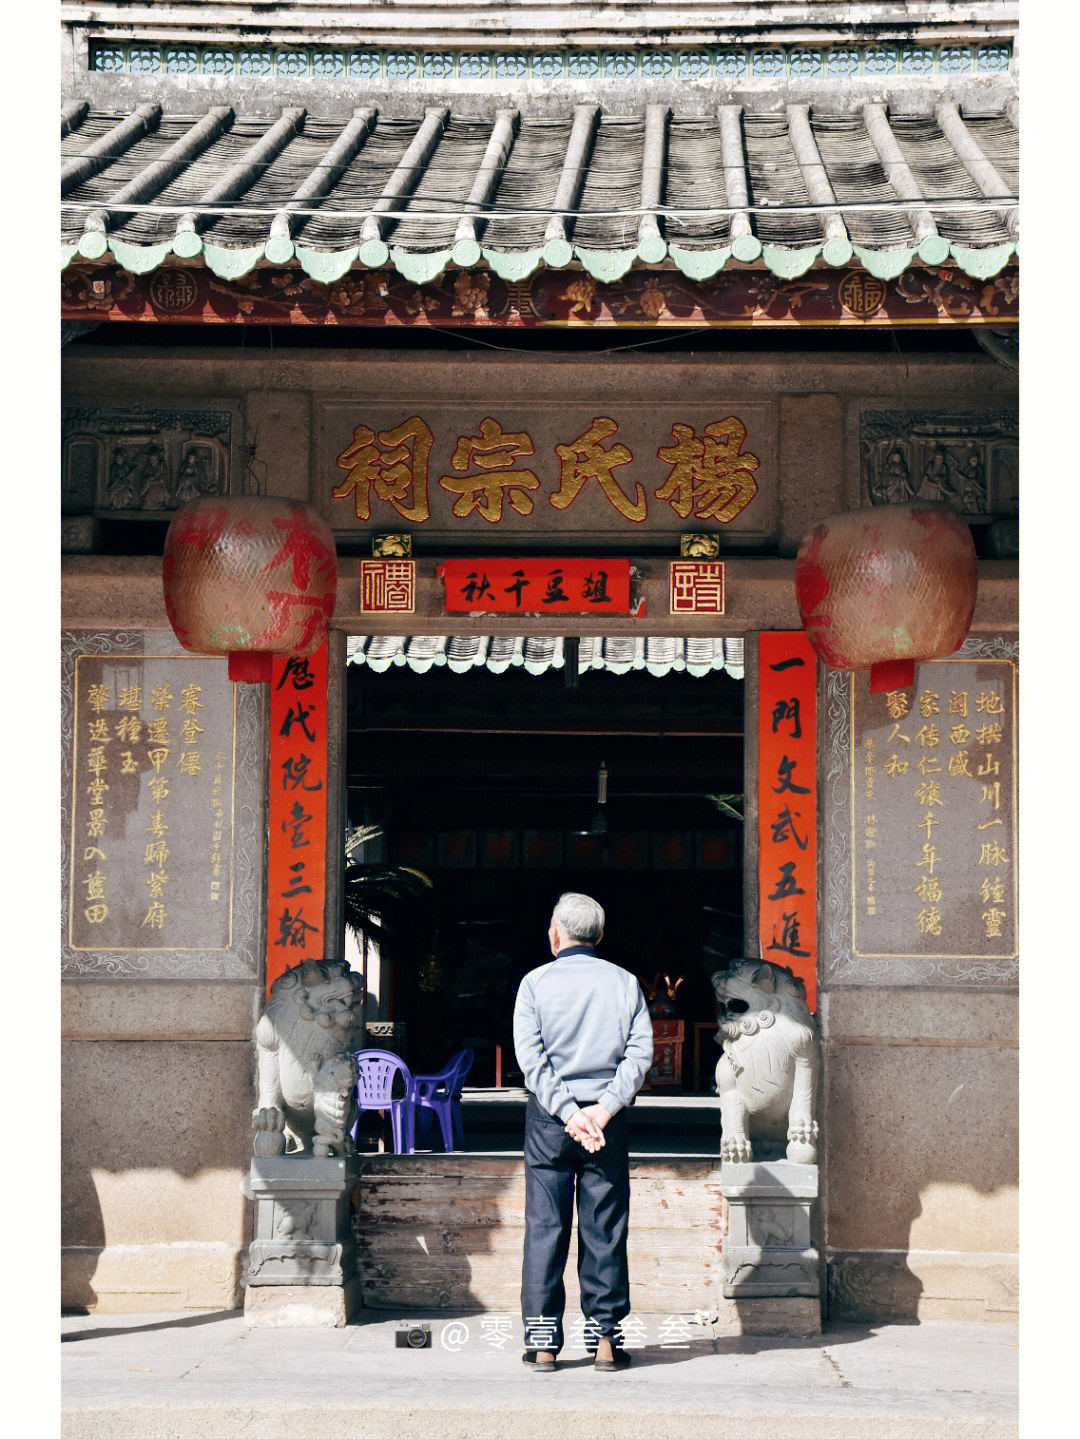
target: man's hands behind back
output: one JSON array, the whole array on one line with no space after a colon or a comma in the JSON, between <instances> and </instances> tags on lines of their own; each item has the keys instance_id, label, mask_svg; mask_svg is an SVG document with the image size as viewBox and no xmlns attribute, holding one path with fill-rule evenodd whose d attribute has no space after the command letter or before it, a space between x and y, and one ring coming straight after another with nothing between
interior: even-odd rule
<instances>
[{"instance_id":1,"label":"man's hands behind back","mask_svg":"<svg viewBox=\"0 0 1080 1439\"><path fill-rule=\"evenodd\" d=\"M578 1109L565 1124L566 1132L583 1146L590 1153L596 1153L604 1144L603 1130L611 1116L599 1103Z\"/></svg>"}]
</instances>

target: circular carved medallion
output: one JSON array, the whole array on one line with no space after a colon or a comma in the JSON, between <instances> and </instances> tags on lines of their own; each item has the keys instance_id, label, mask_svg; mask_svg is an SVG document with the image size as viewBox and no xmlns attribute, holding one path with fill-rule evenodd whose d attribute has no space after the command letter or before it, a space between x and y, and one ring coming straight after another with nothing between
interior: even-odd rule
<instances>
[{"instance_id":1,"label":"circular carved medallion","mask_svg":"<svg viewBox=\"0 0 1080 1439\"><path fill-rule=\"evenodd\" d=\"M195 280L186 270L174 267L158 270L152 277L149 287L150 300L158 310L171 314L183 312L195 304L198 297L198 290Z\"/></svg>"},{"instance_id":2,"label":"circular carved medallion","mask_svg":"<svg viewBox=\"0 0 1080 1439\"><path fill-rule=\"evenodd\" d=\"M886 286L880 279L861 271L850 271L839 284L838 294L842 305L855 317L862 320L868 319L880 309L886 297Z\"/></svg>"}]
</instances>

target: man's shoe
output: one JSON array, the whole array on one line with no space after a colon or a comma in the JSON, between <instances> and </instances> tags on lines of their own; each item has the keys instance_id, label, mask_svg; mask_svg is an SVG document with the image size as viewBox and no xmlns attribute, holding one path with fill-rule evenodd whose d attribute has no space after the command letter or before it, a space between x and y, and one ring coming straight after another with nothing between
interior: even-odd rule
<instances>
[{"instance_id":1,"label":"man's shoe","mask_svg":"<svg viewBox=\"0 0 1080 1439\"><path fill-rule=\"evenodd\" d=\"M630 1355L624 1350L615 1345L608 1339L601 1338L598 1343L593 1364L594 1369L601 1372L613 1372L627 1368L631 1362Z\"/></svg>"},{"instance_id":2,"label":"man's shoe","mask_svg":"<svg viewBox=\"0 0 1080 1439\"><path fill-rule=\"evenodd\" d=\"M552 1351L540 1350L526 1350L522 1356L523 1362L533 1366L535 1373L547 1373L554 1372L556 1365L556 1357Z\"/></svg>"}]
</instances>

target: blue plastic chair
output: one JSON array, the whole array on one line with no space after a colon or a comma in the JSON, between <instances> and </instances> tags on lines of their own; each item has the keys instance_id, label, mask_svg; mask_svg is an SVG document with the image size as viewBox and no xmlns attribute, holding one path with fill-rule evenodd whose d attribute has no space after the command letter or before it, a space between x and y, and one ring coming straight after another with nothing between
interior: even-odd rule
<instances>
[{"instance_id":1,"label":"blue plastic chair","mask_svg":"<svg viewBox=\"0 0 1080 1439\"><path fill-rule=\"evenodd\" d=\"M360 1113L364 1110L390 1110L395 1154L410 1154L414 1152L415 1114L413 1103L414 1081L410 1071L400 1057L388 1051L369 1049L357 1052L355 1056L357 1069L357 1117L352 1129L352 1137L355 1144L359 1135ZM403 1076L405 1088L404 1096L396 1100L392 1098L394 1081L398 1072Z\"/></svg>"},{"instance_id":2,"label":"blue plastic chair","mask_svg":"<svg viewBox=\"0 0 1080 1439\"><path fill-rule=\"evenodd\" d=\"M461 1112L461 1087L474 1062L473 1049L463 1049L453 1056L441 1072L434 1075L417 1075L413 1077L413 1110L418 1127L425 1129L430 1124L433 1112L438 1119L445 1151L449 1153L463 1148L463 1126Z\"/></svg>"}]
</instances>

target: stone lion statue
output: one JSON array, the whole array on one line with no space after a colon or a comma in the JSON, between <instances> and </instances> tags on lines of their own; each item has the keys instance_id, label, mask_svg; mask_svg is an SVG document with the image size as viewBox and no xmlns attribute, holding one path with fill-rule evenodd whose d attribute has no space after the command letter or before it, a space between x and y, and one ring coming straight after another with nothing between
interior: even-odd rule
<instances>
[{"instance_id":1,"label":"stone lion statue","mask_svg":"<svg viewBox=\"0 0 1080 1439\"><path fill-rule=\"evenodd\" d=\"M789 970L762 960L734 960L728 970L714 973L711 981L721 1005L719 1028L723 1052L715 1070L721 1113L721 1160L745 1162L752 1161L751 1127L761 1136L787 1140L787 1160L808 1164L816 1162L818 1126L814 1119L817 1066L816 1028L806 1003L804 983Z\"/></svg>"},{"instance_id":2,"label":"stone lion statue","mask_svg":"<svg viewBox=\"0 0 1080 1439\"><path fill-rule=\"evenodd\" d=\"M362 978L342 961L310 960L286 971L275 981L255 1032L257 1055L257 1102L252 1121L256 1132L254 1150L257 1155L282 1155L288 1134L299 1151L321 1157L354 1152L349 1135L355 1091L355 1068L352 1052L361 1046Z\"/></svg>"}]
</instances>

